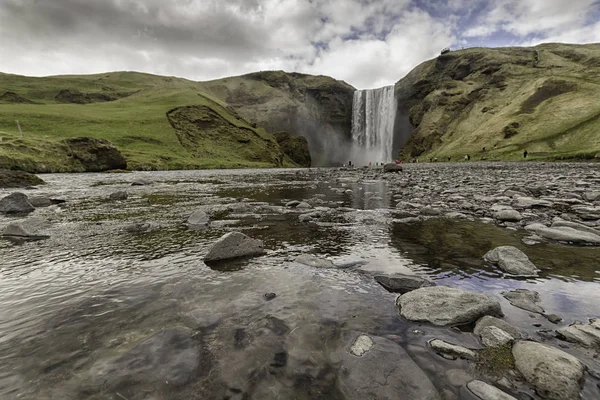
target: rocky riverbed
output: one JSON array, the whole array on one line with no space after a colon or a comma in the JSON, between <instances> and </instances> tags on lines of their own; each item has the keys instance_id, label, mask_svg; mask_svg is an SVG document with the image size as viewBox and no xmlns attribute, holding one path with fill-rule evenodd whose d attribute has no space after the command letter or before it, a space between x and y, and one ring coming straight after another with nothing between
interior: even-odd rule
<instances>
[{"instance_id":1,"label":"rocky riverbed","mask_svg":"<svg viewBox=\"0 0 600 400\"><path fill-rule=\"evenodd\" d=\"M43 175L46 185L24 189L0 189L0 310L0 397L8 399L380 399L600 399L600 261L600 166L593 164L410 164L400 173L385 173L378 169L327 169L155 172Z\"/></svg>"}]
</instances>

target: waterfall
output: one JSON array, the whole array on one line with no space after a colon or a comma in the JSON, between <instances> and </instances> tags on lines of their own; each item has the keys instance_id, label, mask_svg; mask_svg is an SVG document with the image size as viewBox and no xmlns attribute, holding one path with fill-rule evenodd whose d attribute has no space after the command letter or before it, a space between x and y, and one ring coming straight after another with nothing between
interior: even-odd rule
<instances>
[{"instance_id":1,"label":"waterfall","mask_svg":"<svg viewBox=\"0 0 600 400\"><path fill-rule=\"evenodd\" d=\"M353 99L352 132L353 147L352 162L358 166L366 165L370 163L389 162L394 159L393 150L394 125L396 114L397 104L394 94L394 85L376 89L355 91Z\"/></svg>"}]
</instances>

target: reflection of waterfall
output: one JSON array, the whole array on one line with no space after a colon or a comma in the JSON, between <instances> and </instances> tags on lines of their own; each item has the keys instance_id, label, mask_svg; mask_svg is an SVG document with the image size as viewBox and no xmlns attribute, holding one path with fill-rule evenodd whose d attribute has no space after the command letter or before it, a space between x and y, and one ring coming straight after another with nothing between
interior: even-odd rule
<instances>
[{"instance_id":1,"label":"reflection of waterfall","mask_svg":"<svg viewBox=\"0 0 600 400\"><path fill-rule=\"evenodd\" d=\"M361 166L369 163L390 162L393 158L393 139L394 127L397 105L394 94L394 85L370 90L359 90L354 93L353 106L352 135L354 149L352 157L355 164Z\"/></svg>"}]
</instances>

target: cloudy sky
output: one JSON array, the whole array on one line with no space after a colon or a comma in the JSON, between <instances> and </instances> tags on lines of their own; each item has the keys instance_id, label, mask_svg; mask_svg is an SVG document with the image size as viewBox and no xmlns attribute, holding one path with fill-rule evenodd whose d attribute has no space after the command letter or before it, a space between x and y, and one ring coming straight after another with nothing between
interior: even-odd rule
<instances>
[{"instance_id":1,"label":"cloudy sky","mask_svg":"<svg viewBox=\"0 0 600 400\"><path fill-rule=\"evenodd\" d=\"M132 70L204 80L262 70L278 69L328 75L344 80L358 88L378 87L394 83L421 62L437 55L443 47L453 47L528 45L551 41L578 43L600 42L600 0L0 0L0 71L34 76Z\"/></svg>"}]
</instances>

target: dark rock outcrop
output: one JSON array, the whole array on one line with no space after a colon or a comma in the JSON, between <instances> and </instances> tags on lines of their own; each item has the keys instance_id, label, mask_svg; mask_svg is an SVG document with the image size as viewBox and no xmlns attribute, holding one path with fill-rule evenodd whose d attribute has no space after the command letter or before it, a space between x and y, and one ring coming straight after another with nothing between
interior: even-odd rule
<instances>
[{"instance_id":1,"label":"dark rock outcrop","mask_svg":"<svg viewBox=\"0 0 600 400\"><path fill-rule=\"evenodd\" d=\"M306 138L301 136L293 136L286 132L279 132L274 135L281 149L292 161L301 166L306 167L310 167L312 162L308 142Z\"/></svg>"},{"instance_id":2,"label":"dark rock outcrop","mask_svg":"<svg viewBox=\"0 0 600 400\"><path fill-rule=\"evenodd\" d=\"M0 200L0 213L9 214L27 214L33 212L35 209L33 205L29 202L28 198L25 194L16 192L18 193L13 193L5 197Z\"/></svg>"},{"instance_id":3,"label":"dark rock outcrop","mask_svg":"<svg viewBox=\"0 0 600 400\"><path fill-rule=\"evenodd\" d=\"M127 169L127 163L125 159L118 149L113 145L108 140L84 137L65 139L64 142L68 147L70 156L78 161L82 165L86 172L100 172L110 170L123 169Z\"/></svg>"},{"instance_id":4,"label":"dark rock outcrop","mask_svg":"<svg viewBox=\"0 0 600 400\"><path fill-rule=\"evenodd\" d=\"M40 185L45 183L44 181L35 175L22 171L0 170L0 188L12 188L32 186Z\"/></svg>"}]
</instances>

